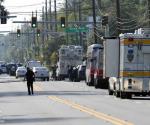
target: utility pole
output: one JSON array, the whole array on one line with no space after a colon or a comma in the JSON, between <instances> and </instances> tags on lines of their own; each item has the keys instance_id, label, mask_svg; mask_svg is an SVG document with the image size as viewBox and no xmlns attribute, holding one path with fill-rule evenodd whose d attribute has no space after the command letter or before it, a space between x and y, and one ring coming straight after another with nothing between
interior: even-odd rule
<instances>
[{"instance_id":1,"label":"utility pole","mask_svg":"<svg viewBox=\"0 0 150 125\"><path fill-rule=\"evenodd\" d=\"M52 6L51 8L52 3L51 0L49 0L49 9L50 19L48 20L52 21ZM52 31L52 24L50 22L49 27L50 25L50 31Z\"/></svg>"},{"instance_id":2,"label":"utility pole","mask_svg":"<svg viewBox=\"0 0 150 125\"><path fill-rule=\"evenodd\" d=\"M79 7L78 5L79 9L79 21L83 21L82 20L81 7L81 0L79 0ZM80 45L84 45L83 44L82 41L83 43L82 37L82 33L81 32L79 33L80 37ZM82 25L81 24L81 26L82 26Z\"/></svg>"},{"instance_id":3,"label":"utility pole","mask_svg":"<svg viewBox=\"0 0 150 125\"><path fill-rule=\"evenodd\" d=\"M47 4L47 0L45 0L45 21L48 21L48 13ZM46 32L48 29L48 23L46 23ZM46 35L47 37L47 41L48 39L48 34Z\"/></svg>"},{"instance_id":4,"label":"utility pole","mask_svg":"<svg viewBox=\"0 0 150 125\"><path fill-rule=\"evenodd\" d=\"M75 23L77 21L77 17L76 12L77 11L76 8L77 4L76 0L73 1L74 5L74 8L73 6L74 10L74 17ZM77 45L79 40L78 39L78 33L75 33L76 39L76 43ZM73 25L78 28L78 25L76 24Z\"/></svg>"},{"instance_id":5,"label":"utility pole","mask_svg":"<svg viewBox=\"0 0 150 125\"><path fill-rule=\"evenodd\" d=\"M95 0L92 0L92 4L93 14L93 25L94 39L95 43L97 43L97 39L96 30L96 18L95 5Z\"/></svg>"},{"instance_id":6,"label":"utility pole","mask_svg":"<svg viewBox=\"0 0 150 125\"><path fill-rule=\"evenodd\" d=\"M68 0L64 1L67 2L65 4L66 8L65 6L65 10L66 14L65 12L66 18L66 27L68 27ZM66 33L66 42L68 45L68 33Z\"/></svg>"},{"instance_id":7,"label":"utility pole","mask_svg":"<svg viewBox=\"0 0 150 125\"><path fill-rule=\"evenodd\" d=\"M29 28L27 28L27 38L28 42L27 43L27 49L28 47L27 51L28 49L27 59L27 61L30 57L29 53L31 45L31 43L29 37L30 37L29 34Z\"/></svg>"},{"instance_id":8,"label":"utility pole","mask_svg":"<svg viewBox=\"0 0 150 125\"><path fill-rule=\"evenodd\" d=\"M148 25L150 29L150 0L147 0L148 4Z\"/></svg>"},{"instance_id":9,"label":"utility pole","mask_svg":"<svg viewBox=\"0 0 150 125\"><path fill-rule=\"evenodd\" d=\"M118 34L118 37L121 32L121 27L119 21L120 23L120 1L118 0L116 0L116 8L117 22L117 36Z\"/></svg>"},{"instance_id":10,"label":"utility pole","mask_svg":"<svg viewBox=\"0 0 150 125\"><path fill-rule=\"evenodd\" d=\"M55 22L57 22L57 9L56 4L56 0L54 0L54 5L55 17ZM55 23L55 32L57 32L57 23Z\"/></svg>"},{"instance_id":11,"label":"utility pole","mask_svg":"<svg viewBox=\"0 0 150 125\"><path fill-rule=\"evenodd\" d=\"M38 59L40 56L40 47L39 38L37 34L37 31L35 31L36 33L37 45L36 43L37 55ZM36 12L36 18L37 16L37 10ZM38 26L37 24L37 28L38 30Z\"/></svg>"},{"instance_id":12,"label":"utility pole","mask_svg":"<svg viewBox=\"0 0 150 125\"><path fill-rule=\"evenodd\" d=\"M44 19L45 21L44 17L45 19L44 14L44 6L42 9L42 16L43 14L42 18L42 22L43 20L42 25L42 47L43 57L44 55L44 49L45 45L44 47L45 43L44 45L45 37L45 28Z\"/></svg>"}]
</instances>

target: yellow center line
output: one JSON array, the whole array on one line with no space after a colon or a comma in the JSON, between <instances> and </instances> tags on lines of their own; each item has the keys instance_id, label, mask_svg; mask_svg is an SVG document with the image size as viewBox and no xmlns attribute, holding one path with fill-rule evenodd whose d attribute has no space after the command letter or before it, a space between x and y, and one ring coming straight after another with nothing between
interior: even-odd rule
<instances>
[{"instance_id":1,"label":"yellow center line","mask_svg":"<svg viewBox=\"0 0 150 125\"><path fill-rule=\"evenodd\" d=\"M72 107L72 108L77 109L81 111L91 115L97 118L102 119L115 125L134 125L134 124L129 122L115 117L99 112L96 111L90 108L80 105L69 100L63 99L59 97L53 96L48 96L48 98L54 101L65 104ZM39 86L34 84L34 87L36 91L42 91L42 88Z\"/></svg>"},{"instance_id":2,"label":"yellow center line","mask_svg":"<svg viewBox=\"0 0 150 125\"><path fill-rule=\"evenodd\" d=\"M120 119L118 118L113 117L103 113L98 112L92 109L88 108L84 106L82 106L80 105L67 100L62 99L55 96L48 96L48 98L54 101L55 101L71 106L73 108L77 109L83 112L87 113L100 119L102 119L115 125L134 125L134 124Z\"/></svg>"}]
</instances>

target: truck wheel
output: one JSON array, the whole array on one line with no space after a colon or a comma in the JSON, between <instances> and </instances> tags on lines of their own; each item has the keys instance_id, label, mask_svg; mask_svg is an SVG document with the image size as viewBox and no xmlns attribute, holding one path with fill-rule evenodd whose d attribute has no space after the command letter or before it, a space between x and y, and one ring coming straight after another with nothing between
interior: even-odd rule
<instances>
[{"instance_id":1,"label":"truck wheel","mask_svg":"<svg viewBox=\"0 0 150 125\"><path fill-rule=\"evenodd\" d=\"M120 92L119 91L115 91L115 96L117 97L121 97Z\"/></svg>"},{"instance_id":2,"label":"truck wheel","mask_svg":"<svg viewBox=\"0 0 150 125\"><path fill-rule=\"evenodd\" d=\"M108 90L109 95L113 95L113 91L109 89Z\"/></svg>"},{"instance_id":3,"label":"truck wheel","mask_svg":"<svg viewBox=\"0 0 150 125\"><path fill-rule=\"evenodd\" d=\"M140 96L140 93L136 93L135 96Z\"/></svg>"},{"instance_id":4,"label":"truck wheel","mask_svg":"<svg viewBox=\"0 0 150 125\"><path fill-rule=\"evenodd\" d=\"M148 95L146 93L142 93L143 98L144 97Z\"/></svg>"},{"instance_id":5,"label":"truck wheel","mask_svg":"<svg viewBox=\"0 0 150 125\"><path fill-rule=\"evenodd\" d=\"M127 93L127 99L131 99L132 98L132 94L131 93Z\"/></svg>"},{"instance_id":6,"label":"truck wheel","mask_svg":"<svg viewBox=\"0 0 150 125\"><path fill-rule=\"evenodd\" d=\"M99 88L98 81L98 79L94 79L94 85L96 89Z\"/></svg>"},{"instance_id":7,"label":"truck wheel","mask_svg":"<svg viewBox=\"0 0 150 125\"><path fill-rule=\"evenodd\" d=\"M92 78L88 81L88 86L92 86L94 84Z\"/></svg>"},{"instance_id":8,"label":"truck wheel","mask_svg":"<svg viewBox=\"0 0 150 125\"><path fill-rule=\"evenodd\" d=\"M120 95L121 99L125 99L126 97L126 93L122 92L120 92Z\"/></svg>"},{"instance_id":9,"label":"truck wheel","mask_svg":"<svg viewBox=\"0 0 150 125\"><path fill-rule=\"evenodd\" d=\"M87 84L90 86L92 86L92 83L90 82Z\"/></svg>"},{"instance_id":10,"label":"truck wheel","mask_svg":"<svg viewBox=\"0 0 150 125\"><path fill-rule=\"evenodd\" d=\"M89 86L89 84L90 83L86 82L86 85Z\"/></svg>"}]
</instances>

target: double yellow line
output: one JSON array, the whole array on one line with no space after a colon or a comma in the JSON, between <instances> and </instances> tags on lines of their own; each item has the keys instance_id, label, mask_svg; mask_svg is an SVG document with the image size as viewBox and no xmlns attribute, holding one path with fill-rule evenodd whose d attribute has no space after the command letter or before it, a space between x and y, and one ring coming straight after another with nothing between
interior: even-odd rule
<instances>
[{"instance_id":1,"label":"double yellow line","mask_svg":"<svg viewBox=\"0 0 150 125\"><path fill-rule=\"evenodd\" d=\"M65 104L72 107L72 108L77 109L81 111L91 115L97 118L102 119L115 125L133 125L135 124L119 119L120 118L116 118L106 114L98 112L94 110L89 108L75 103L64 99L59 98L55 96L48 96L48 98L54 101Z\"/></svg>"},{"instance_id":2,"label":"double yellow line","mask_svg":"<svg viewBox=\"0 0 150 125\"><path fill-rule=\"evenodd\" d=\"M95 117L106 121L111 123L115 125L134 125L134 124L124 120L118 119L120 118L113 117L109 115L99 112L96 111L90 108L80 105L68 100L60 98L61 97L52 96L48 96L49 99L54 101L57 102L67 105L75 109L77 109L90 115ZM37 86L39 85L34 85L35 89L35 90L40 91L42 91L41 87Z\"/></svg>"}]
</instances>

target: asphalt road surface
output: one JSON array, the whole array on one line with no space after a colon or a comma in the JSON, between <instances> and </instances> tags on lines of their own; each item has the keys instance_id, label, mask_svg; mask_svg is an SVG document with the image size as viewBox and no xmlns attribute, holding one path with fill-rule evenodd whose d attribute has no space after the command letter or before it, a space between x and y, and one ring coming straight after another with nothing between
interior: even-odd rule
<instances>
[{"instance_id":1,"label":"asphalt road surface","mask_svg":"<svg viewBox=\"0 0 150 125\"><path fill-rule=\"evenodd\" d=\"M26 81L23 81L23 79L16 79L15 77L11 77L7 75L0 75L0 124L3 125L150 125L150 97L135 97L132 99L123 99L117 98L113 96L109 96L107 90L97 89L88 86L83 82L55 81L38 81L34 82L34 95L28 95L27 92Z\"/></svg>"}]
</instances>

